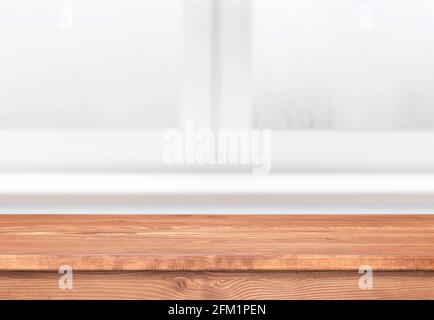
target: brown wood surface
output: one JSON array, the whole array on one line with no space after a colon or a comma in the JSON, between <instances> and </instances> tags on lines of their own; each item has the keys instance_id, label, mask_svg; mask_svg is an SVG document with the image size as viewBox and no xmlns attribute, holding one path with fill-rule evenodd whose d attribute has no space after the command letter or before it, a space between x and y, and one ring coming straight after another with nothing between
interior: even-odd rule
<instances>
[{"instance_id":1,"label":"brown wood surface","mask_svg":"<svg viewBox=\"0 0 434 320\"><path fill-rule=\"evenodd\" d=\"M393 299L434 299L434 272L374 272L373 286L372 290L361 290L358 285L360 273L348 271L309 272L258 271L252 272L205 272L201 271L193 272L159 272L153 271L137 272L129 271L119 272L81 272L73 274L73 290L63 290L58 287L59 275L55 272L0 272L0 299L180 299L241 299L245 300L268 299Z\"/></svg>"},{"instance_id":2,"label":"brown wood surface","mask_svg":"<svg viewBox=\"0 0 434 320\"><path fill-rule=\"evenodd\" d=\"M240 215L236 216L224 215L0 215L0 270L20 271L55 271L62 265L70 265L76 271L156 270L161 271L181 270L192 271L207 271L298 270L356 270L363 265L370 265L375 271L392 270L434 271L434 215Z\"/></svg>"}]
</instances>

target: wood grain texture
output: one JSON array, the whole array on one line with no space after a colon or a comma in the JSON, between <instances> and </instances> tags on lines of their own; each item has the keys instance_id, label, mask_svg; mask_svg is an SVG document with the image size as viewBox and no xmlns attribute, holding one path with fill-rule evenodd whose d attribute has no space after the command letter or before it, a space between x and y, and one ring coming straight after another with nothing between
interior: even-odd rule
<instances>
[{"instance_id":1,"label":"wood grain texture","mask_svg":"<svg viewBox=\"0 0 434 320\"><path fill-rule=\"evenodd\" d=\"M358 286L360 273L348 271L309 272L283 272L279 271L269 272L264 271L246 272L159 272L153 271L137 272L127 271L125 272L81 272L73 274L73 290L61 290L58 286L59 275L54 272L0 272L0 299L147 299L151 300L162 299L192 299L196 300L207 299L261 300L298 299L434 299L434 272L374 272L373 290L361 290Z\"/></svg>"},{"instance_id":2,"label":"wood grain texture","mask_svg":"<svg viewBox=\"0 0 434 320\"><path fill-rule=\"evenodd\" d=\"M434 215L219 215L0 215L0 270L43 271L57 270L61 265L71 265L75 271L157 270L162 271L185 270L189 271L254 270L302 270L306 271L323 270L357 270L362 265L370 265L375 271L386 270L434 271Z\"/></svg>"}]
</instances>

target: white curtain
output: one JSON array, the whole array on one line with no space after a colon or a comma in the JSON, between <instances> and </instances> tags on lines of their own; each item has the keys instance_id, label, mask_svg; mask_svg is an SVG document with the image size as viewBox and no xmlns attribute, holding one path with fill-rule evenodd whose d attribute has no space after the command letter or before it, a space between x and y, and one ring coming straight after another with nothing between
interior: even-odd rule
<instances>
[{"instance_id":1,"label":"white curtain","mask_svg":"<svg viewBox=\"0 0 434 320\"><path fill-rule=\"evenodd\" d=\"M175 0L0 0L0 128L149 128L168 127L176 125L183 57L184 0Z\"/></svg>"},{"instance_id":2,"label":"white curtain","mask_svg":"<svg viewBox=\"0 0 434 320\"><path fill-rule=\"evenodd\" d=\"M430 0L268 0L253 0L253 70L254 118L256 126L280 129L361 130L432 129L434 124L434 2Z\"/></svg>"}]
</instances>

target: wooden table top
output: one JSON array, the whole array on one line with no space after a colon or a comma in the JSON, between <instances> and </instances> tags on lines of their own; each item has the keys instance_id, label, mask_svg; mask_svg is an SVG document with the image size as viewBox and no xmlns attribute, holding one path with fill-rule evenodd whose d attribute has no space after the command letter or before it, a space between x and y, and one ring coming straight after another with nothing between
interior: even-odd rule
<instances>
[{"instance_id":1,"label":"wooden table top","mask_svg":"<svg viewBox=\"0 0 434 320\"><path fill-rule=\"evenodd\" d=\"M434 271L434 215L0 215L0 270L56 270L63 265L70 265L75 270L165 270L211 270L301 270L308 271L319 270L357 270L365 264L377 270L407 270Z\"/></svg>"}]
</instances>

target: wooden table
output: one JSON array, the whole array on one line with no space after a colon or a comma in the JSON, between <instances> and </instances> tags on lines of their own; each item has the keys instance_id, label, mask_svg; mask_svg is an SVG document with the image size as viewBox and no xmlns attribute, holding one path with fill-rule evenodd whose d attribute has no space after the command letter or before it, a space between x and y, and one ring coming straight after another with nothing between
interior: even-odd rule
<instances>
[{"instance_id":1,"label":"wooden table","mask_svg":"<svg viewBox=\"0 0 434 320\"><path fill-rule=\"evenodd\" d=\"M434 215L175 215L0 215L0 299L223 299L434 299ZM58 269L62 266L71 266L73 271L73 289L60 289ZM370 266L373 270L373 288L363 290L359 288L360 266Z\"/></svg>"}]
</instances>

